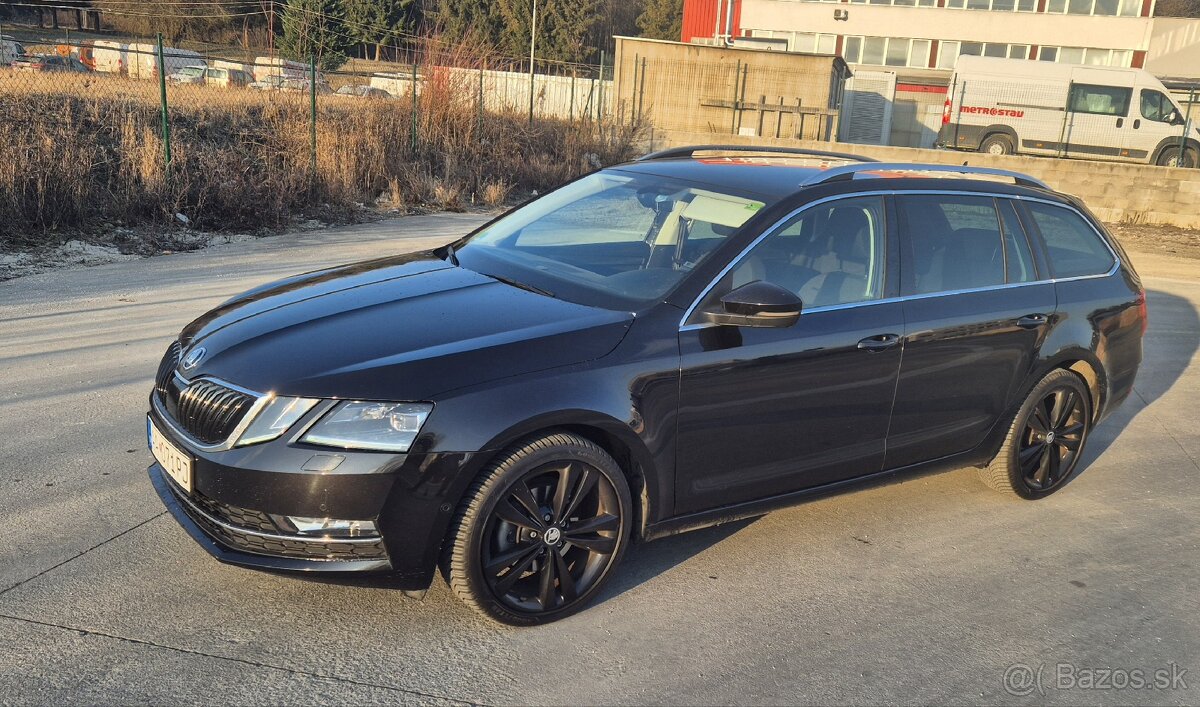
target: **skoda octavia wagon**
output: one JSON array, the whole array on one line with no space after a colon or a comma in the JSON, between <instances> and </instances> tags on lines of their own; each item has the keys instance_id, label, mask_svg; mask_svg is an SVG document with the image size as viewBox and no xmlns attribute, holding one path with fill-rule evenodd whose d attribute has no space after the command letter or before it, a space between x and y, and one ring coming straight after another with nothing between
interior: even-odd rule
<instances>
[{"instance_id":1,"label":"skoda octavia wagon","mask_svg":"<svg viewBox=\"0 0 1200 707\"><path fill-rule=\"evenodd\" d=\"M463 601L502 623L535 624L569 616L598 595L631 544L764 512L901 473L974 465L988 486L1025 499L1040 499L1064 487L1077 473L1090 430L1131 393L1147 318L1145 292L1125 253L1081 203L1027 176L998 170L877 163L829 152L712 147L673 149L591 174L511 211L446 247L316 271L248 291L196 319L170 346L158 370L147 421L152 483L175 519L220 561L266 570L390 573L399 589L424 591L438 570Z\"/></svg>"}]
</instances>

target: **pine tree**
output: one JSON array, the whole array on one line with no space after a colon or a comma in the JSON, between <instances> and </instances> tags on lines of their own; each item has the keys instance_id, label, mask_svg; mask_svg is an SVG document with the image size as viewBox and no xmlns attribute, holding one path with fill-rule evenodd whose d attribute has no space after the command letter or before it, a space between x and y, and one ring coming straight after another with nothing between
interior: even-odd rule
<instances>
[{"instance_id":1,"label":"pine tree","mask_svg":"<svg viewBox=\"0 0 1200 707\"><path fill-rule=\"evenodd\" d=\"M353 37L345 23L345 10L341 0L289 0L282 13L283 35L280 42L281 55L302 62L313 56L322 70L332 70L341 66L347 60L346 51L353 43Z\"/></svg>"},{"instance_id":2,"label":"pine tree","mask_svg":"<svg viewBox=\"0 0 1200 707\"><path fill-rule=\"evenodd\" d=\"M679 41L682 35L683 0L646 0L645 8L637 20L637 25L643 37Z\"/></svg>"},{"instance_id":3,"label":"pine tree","mask_svg":"<svg viewBox=\"0 0 1200 707\"><path fill-rule=\"evenodd\" d=\"M376 61L380 60L381 48L396 32L404 30L411 25L411 14L414 9L414 0L343 0L345 8L345 18L348 31L355 40L364 45L374 47L374 57Z\"/></svg>"}]
</instances>

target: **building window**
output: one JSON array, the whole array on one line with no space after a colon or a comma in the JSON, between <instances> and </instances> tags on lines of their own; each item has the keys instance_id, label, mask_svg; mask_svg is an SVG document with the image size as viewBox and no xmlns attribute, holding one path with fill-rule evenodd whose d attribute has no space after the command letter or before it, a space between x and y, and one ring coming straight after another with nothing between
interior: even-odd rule
<instances>
[{"instance_id":1,"label":"building window","mask_svg":"<svg viewBox=\"0 0 1200 707\"><path fill-rule=\"evenodd\" d=\"M1134 17L1139 16L1142 4L1141 0L1047 0L1046 13L1109 16L1123 16Z\"/></svg>"},{"instance_id":2,"label":"building window","mask_svg":"<svg viewBox=\"0 0 1200 707\"><path fill-rule=\"evenodd\" d=\"M1106 66L1127 68L1132 65L1133 54L1132 50L1116 50L1092 48L1068 47L1044 47L1039 47L1038 59L1044 61L1073 64L1084 64L1094 66Z\"/></svg>"},{"instance_id":3,"label":"building window","mask_svg":"<svg viewBox=\"0 0 1200 707\"><path fill-rule=\"evenodd\" d=\"M988 43L945 41L939 43L939 49L937 61L937 67L941 69L953 69L959 56L965 55L1020 59L1029 59L1030 45L1020 44Z\"/></svg>"},{"instance_id":4,"label":"building window","mask_svg":"<svg viewBox=\"0 0 1200 707\"><path fill-rule=\"evenodd\" d=\"M958 9L1004 11L1037 12L1037 0L947 0L945 6L949 8Z\"/></svg>"},{"instance_id":5,"label":"building window","mask_svg":"<svg viewBox=\"0 0 1200 707\"><path fill-rule=\"evenodd\" d=\"M857 4L886 5L907 6L936 7L936 0L848 0L852 3ZM829 0L820 0L824 2Z\"/></svg>"},{"instance_id":6,"label":"building window","mask_svg":"<svg viewBox=\"0 0 1200 707\"><path fill-rule=\"evenodd\" d=\"M754 37L760 37L787 40L787 51L809 53L836 54L836 35L828 34L772 30L759 30L754 32Z\"/></svg>"},{"instance_id":7,"label":"building window","mask_svg":"<svg viewBox=\"0 0 1200 707\"><path fill-rule=\"evenodd\" d=\"M919 39L847 36L843 48L843 58L849 63L901 67L928 68L931 49L931 40Z\"/></svg>"}]
</instances>

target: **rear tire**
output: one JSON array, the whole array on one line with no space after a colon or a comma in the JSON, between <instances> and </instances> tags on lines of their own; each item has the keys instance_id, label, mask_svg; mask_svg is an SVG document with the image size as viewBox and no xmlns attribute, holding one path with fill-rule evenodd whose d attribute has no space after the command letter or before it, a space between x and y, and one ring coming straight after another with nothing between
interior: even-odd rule
<instances>
[{"instance_id":1,"label":"rear tire","mask_svg":"<svg viewBox=\"0 0 1200 707\"><path fill-rule=\"evenodd\" d=\"M1158 166L1190 168L1196 167L1197 163L1197 155L1196 151L1190 149L1183 151L1181 159L1181 150L1177 147L1168 147L1162 151L1157 161Z\"/></svg>"},{"instance_id":2,"label":"rear tire","mask_svg":"<svg viewBox=\"0 0 1200 707\"><path fill-rule=\"evenodd\" d=\"M1014 146L1011 138L1003 134L993 134L986 137L980 146L979 151L983 153L995 155L1010 155L1014 153Z\"/></svg>"},{"instance_id":3,"label":"rear tire","mask_svg":"<svg viewBox=\"0 0 1200 707\"><path fill-rule=\"evenodd\" d=\"M490 464L467 492L454 519L440 565L442 575L460 600L488 617L509 625L526 626L552 622L578 612L599 592L617 566L632 536L633 504L629 486L619 465L601 447L577 435L561 432L530 439L509 449Z\"/></svg>"},{"instance_id":4,"label":"rear tire","mask_svg":"<svg viewBox=\"0 0 1200 707\"><path fill-rule=\"evenodd\" d=\"M986 468L980 470L980 477L989 488L1028 500L1044 498L1066 485L1074 476L1091 427L1092 407L1089 390L1081 378L1068 370L1059 369L1050 373L1034 386L1014 418L1004 442L996 456Z\"/></svg>"}]
</instances>

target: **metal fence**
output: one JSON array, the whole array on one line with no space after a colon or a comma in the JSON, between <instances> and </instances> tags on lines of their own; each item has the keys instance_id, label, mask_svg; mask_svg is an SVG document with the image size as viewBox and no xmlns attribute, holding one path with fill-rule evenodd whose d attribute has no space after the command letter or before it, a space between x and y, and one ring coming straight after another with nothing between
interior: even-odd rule
<instances>
[{"instance_id":1,"label":"metal fence","mask_svg":"<svg viewBox=\"0 0 1200 707\"><path fill-rule=\"evenodd\" d=\"M1195 128L1200 109L1192 110L1200 96L1195 87L1182 93L1146 86L1116 86L1063 81L1028 80L1017 84L1010 81L973 78L956 81L948 88L951 105L939 140L945 145L995 154L1030 154L1066 158L1116 160L1189 168L1200 167L1200 137Z\"/></svg>"},{"instance_id":2,"label":"metal fence","mask_svg":"<svg viewBox=\"0 0 1200 707\"><path fill-rule=\"evenodd\" d=\"M253 50L214 46L191 50L164 46L160 38L150 41L71 40L45 37L18 43L18 51L0 55L0 98L52 94L67 99L103 98L158 103L162 118L163 159L171 163L171 122L182 119L178 112L198 107L261 111L284 107L306 107L310 117L307 148L315 166L319 124L336 127L339 116L370 105L374 111L392 106L412 121L414 148L423 107L430 101L470 107L479 114L519 115L533 121L591 122L599 128L613 123L611 67L538 61L533 66L495 57L467 57L451 48L428 52L413 46L406 62L370 62L354 59L335 71L320 70L315 59L295 61Z\"/></svg>"}]
</instances>

